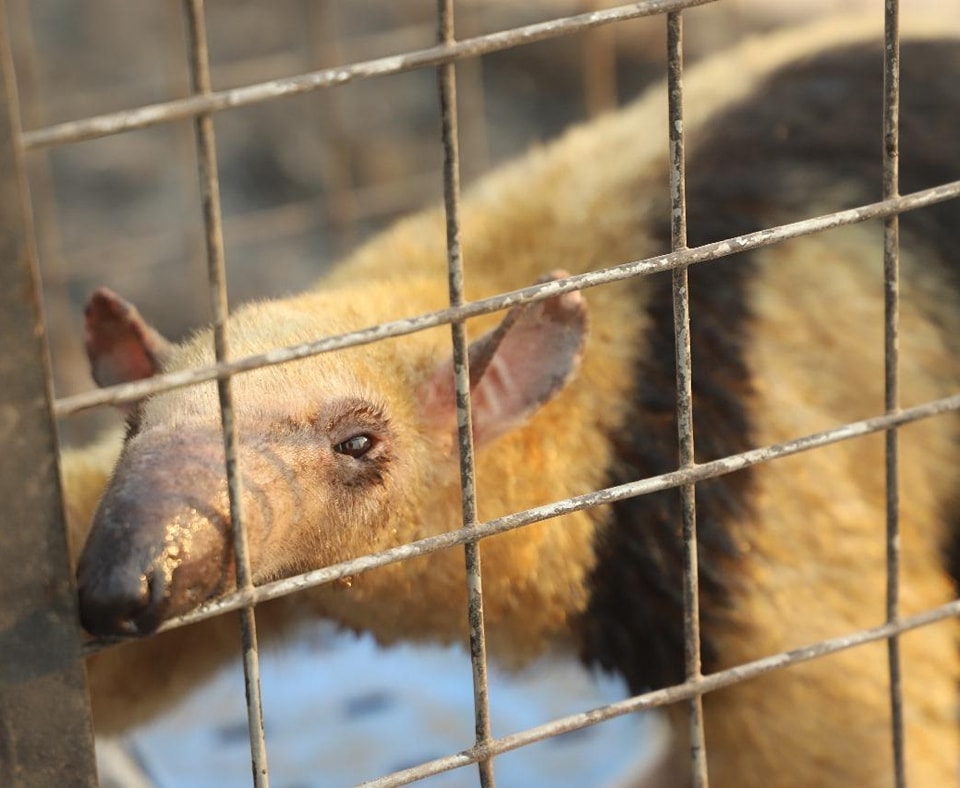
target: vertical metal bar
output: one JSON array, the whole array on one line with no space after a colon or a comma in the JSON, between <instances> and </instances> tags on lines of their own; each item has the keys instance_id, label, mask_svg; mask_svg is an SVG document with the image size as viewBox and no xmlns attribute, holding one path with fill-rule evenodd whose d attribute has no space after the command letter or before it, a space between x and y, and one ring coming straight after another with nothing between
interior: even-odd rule
<instances>
[{"instance_id":1,"label":"vertical metal bar","mask_svg":"<svg viewBox=\"0 0 960 788\"><path fill-rule=\"evenodd\" d=\"M5 9L0 1L0 263L0 336L4 350L0 357L0 444L9 460L0 476L0 554L7 558L0 583L0 785L96 785L90 712L80 648L81 637L61 502L49 361L46 350L39 277L20 131L19 110Z\"/></svg>"},{"instance_id":2,"label":"vertical metal bar","mask_svg":"<svg viewBox=\"0 0 960 788\"><path fill-rule=\"evenodd\" d=\"M460 242L459 199L459 160L457 124L455 67L452 62L437 67L441 116L444 187L450 304L457 307L464 302L463 265ZM468 590L468 617L470 632L470 650L473 673L476 745L482 749L491 739L481 576L481 560L478 542L469 542L464 545ZM477 516L469 374L468 350L464 323L460 321L451 324L457 409L458 437L462 493L462 508L464 527L476 525ZM449 45L454 42L453 0L438 0L438 42ZM483 759L478 764L481 787L490 788L495 785L492 759Z\"/></svg>"},{"instance_id":3,"label":"vertical metal bar","mask_svg":"<svg viewBox=\"0 0 960 788\"><path fill-rule=\"evenodd\" d=\"M883 197L887 199L899 195L899 133L900 71L899 0L886 0L885 7L883 107ZM899 216L894 214L884 220L883 256L884 260L884 346L885 408L887 413L894 413L900 410L899 391ZM885 432L886 505L886 546L887 564L886 613L888 622L896 622L899 616L900 535L899 524L899 473L898 430L894 427ZM888 638L889 685L891 709L891 731L896 785L903 788L906 784L900 651L898 635Z\"/></svg>"},{"instance_id":4,"label":"vertical metal bar","mask_svg":"<svg viewBox=\"0 0 960 788\"><path fill-rule=\"evenodd\" d=\"M671 245L673 250L687 248L685 184L685 165L682 108L682 12L672 12L667 15L668 93L671 210ZM692 401L692 369L689 314L688 269L684 266L673 270L673 295L677 380L677 415L679 446L679 468L690 467L694 465L694 435ZM684 564L683 596L684 600L685 668L687 680L701 678L697 537L696 527L695 486L689 483L681 487L682 525ZM692 784L700 788L708 785L702 702L702 696L698 695L689 701L689 723Z\"/></svg>"},{"instance_id":5,"label":"vertical metal bar","mask_svg":"<svg viewBox=\"0 0 960 788\"><path fill-rule=\"evenodd\" d=\"M199 174L206 238L216 358L218 362L227 358L229 349L226 325L228 309L218 180L213 122L210 114L202 114L195 119ZM252 589L252 584L246 535L243 525L241 484L238 466L238 438L232 403L230 378L218 379L218 391L222 420L230 512L234 545L238 589ZM269 782L260 687L260 677L254 609L249 607L240 611L240 618L253 780L256 786L266 788ZM209 93L211 89L203 0L185 0L192 91L199 94Z\"/></svg>"}]
</instances>

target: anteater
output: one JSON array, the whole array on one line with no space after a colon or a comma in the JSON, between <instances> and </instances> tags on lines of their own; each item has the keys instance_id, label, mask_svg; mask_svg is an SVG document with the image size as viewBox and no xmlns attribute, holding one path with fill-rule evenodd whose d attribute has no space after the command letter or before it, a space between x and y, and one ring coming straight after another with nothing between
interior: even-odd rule
<instances>
[{"instance_id":1,"label":"anteater","mask_svg":"<svg viewBox=\"0 0 960 788\"><path fill-rule=\"evenodd\" d=\"M242 374L233 379L254 579L261 582L457 528L461 515L448 331L441 328ZM670 274L665 273L560 296L498 316L471 320L479 514L483 520L677 468L674 348ZM693 395L697 461L705 461L883 413L882 227L871 221L691 267ZM877 28L833 20L828 25L756 39L689 70L685 78L690 246L881 198L882 42ZM875 435L754 467L697 485L704 671L712 671L884 621L885 525L883 437ZM209 383L149 397L131 409L125 439L66 454L64 464L73 542L87 541L77 565L82 623L94 634L148 635L164 620L231 588L233 575L217 397ZM490 653L507 665L523 665L555 645L574 650L587 665L622 674L634 694L683 680L680 509L675 489L542 522L481 542ZM670 239L665 95L662 87L485 178L464 199L462 242L471 299L523 287L560 268L573 274L663 253ZM704 697L706 740L714 786L890 785L892 767L886 647L878 642L765 675ZM447 301L443 212L431 210L401 222L366 245L306 294L241 307L228 319L232 353L244 356L443 307ZM458 548L396 564L261 607L261 628L268 639L308 616L322 616L389 641L465 639L465 568ZM905 407L956 392L960 381L960 202L952 201L902 215L902 399ZM956 593L958 419L950 414L901 429L902 611L905 615L952 600ZM104 652L89 663L97 726L112 731L153 714L236 652L235 621L215 620ZM902 46L901 192L960 178L960 42L940 19L927 35L909 37ZM952 620L902 636L907 768L915 786L957 784L957 626ZM106 384L213 362L209 329L175 347L148 328L138 313L109 291L99 291L87 310L87 343L96 379Z\"/></svg>"}]
</instances>

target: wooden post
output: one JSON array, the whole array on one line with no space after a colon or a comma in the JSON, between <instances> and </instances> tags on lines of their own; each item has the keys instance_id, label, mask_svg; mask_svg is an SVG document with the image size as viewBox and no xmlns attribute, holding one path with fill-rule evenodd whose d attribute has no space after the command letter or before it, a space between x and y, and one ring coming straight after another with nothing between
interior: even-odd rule
<instances>
[{"instance_id":1,"label":"wooden post","mask_svg":"<svg viewBox=\"0 0 960 788\"><path fill-rule=\"evenodd\" d=\"M80 650L81 638L62 512L55 429L52 414L50 372L44 336L39 280L19 129L17 98L4 9L0 3L0 289L0 502L0 670L0 786L95 786L97 781L89 705Z\"/></svg>"}]
</instances>

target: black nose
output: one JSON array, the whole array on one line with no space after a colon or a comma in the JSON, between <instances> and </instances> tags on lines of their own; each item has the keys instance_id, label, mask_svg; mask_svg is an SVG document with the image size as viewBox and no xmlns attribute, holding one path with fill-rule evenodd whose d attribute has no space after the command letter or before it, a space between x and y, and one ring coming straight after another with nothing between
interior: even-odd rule
<instances>
[{"instance_id":1,"label":"black nose","mask_svg":"<svg viewBox=\"0 0 960 788\"><path fill-rule=\"evenodd\" d=\"M86 630L92 634L102 636L140 636L152 633L164 618L165 594L165 574L155 565L143 573L131 568L110 567L104 572L86 571L82 563L78 573L78 591L81 622Z\"/></svg>"}]
</instances>

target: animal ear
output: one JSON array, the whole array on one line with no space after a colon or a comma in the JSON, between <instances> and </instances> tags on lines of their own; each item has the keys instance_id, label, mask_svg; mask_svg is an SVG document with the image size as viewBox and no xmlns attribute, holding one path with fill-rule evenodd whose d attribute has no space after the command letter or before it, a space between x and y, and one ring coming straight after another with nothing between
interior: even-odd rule
<instances>
[{"instance_id":1,"label":"animal ear","mask_svg":"<svg viewBox=\"0 0 960 788\"><path fill-rule=\"evenodd\" d=\"M587 334L587 306L580 292L569 292L549 299L513 307L496 329L472 342L469 348L471 397L474 438L478 446L506 432L523 421L557 394L571 378L578 365ZM440 365L424 385L420 398L426 419L431 425L444 430L452 429L457 421L452 358ZM538 281L549 281L567 276L566 272L555 271Z\"/></svg>"},{"instance_id":2,"label":"animal ear","mask_svg":"<svg viewBox=\"0 0 960 788\"><path fill-rule=\"evenodd\" d=\"M101 287L95 291L88 301L85 311L85 345L93 379L101 387L147 378L156 374L160 369L164 358L169 352L171 345L161 334L147 324L134 306L107 288Z\"/></svg>"}]
</instances>

